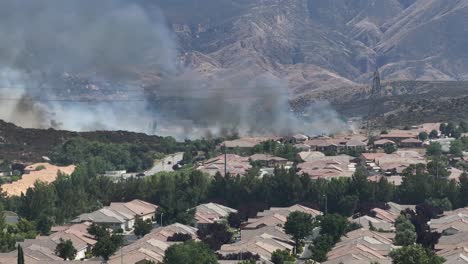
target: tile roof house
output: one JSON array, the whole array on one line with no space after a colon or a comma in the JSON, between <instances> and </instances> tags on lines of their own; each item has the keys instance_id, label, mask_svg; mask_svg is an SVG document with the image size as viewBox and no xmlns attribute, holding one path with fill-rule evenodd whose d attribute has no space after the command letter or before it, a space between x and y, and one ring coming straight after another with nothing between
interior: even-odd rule
<instances>
[{"instance_id":1,"label":"tile roof house","mask_svg":"<svg viewBox=\"0 0 468 264\"><path fill-rule=\"evenodd\" d=\"M269 140L274 140L276 141L282 139L279 137L245 137L238 139L225 141L220 144L219 146L224 146L229 149L239 148L242 149L249 149L254 147L259 144L260 144Z\"/></svg>"},{"instance_id":2,"label":"tile roof house","mask_svg":"<svg viewBox=\"0 0 468 264\"><path fill-rule=\"evenodd\" d=\"M393 141L386 139L381 139L374 142L374 147L378 148L382 148L386 146L387 145L395 145L397 144Z\"/></svg>"},{"instance_id":3,"label":"tile roof house","mask_svg":"<svg viewBox=\"0 0 468 264\"><path fill-rule=\"evenodd\" d=\"M338 156L329 156L314 160L298 164L299 174L307 174L313 179L318 179L322 178L327 179L343 177L351 177L356 170L356 164L351 161L352 157L345 155Z\"/></svg>"},{"instance_id":4,"label":"tile roof house","mask_svg":"<svg viewBox=\"0 0 468 264\"><path fill-rule=\"evenodd\" d=\"M227 218L231 213L237 213L237 210L219 204L213 203L209 203L205 204L202 204L195 207L195 213L194 217L196 222L196 227L200 229L199 225L211 224Z\"/></svg>"},{"instance_id":5,"label":"tile roof house","mask_svg":"<svg viewBox=\"0 0 468 264\"><path fill-rule=\"evenodd\" d=\"M348 137L340 138L318 137L317 138L311 139L304 142L304 144L309 145L313 151L319 151L324 152L333 151L337 151L349 149L356 149L365 150L367 144L359 138Z\"/></svg>"},{"instance_id":6,"label":"tile roof house","mask_svg":"<svg viewBox=\"0 0 468 264\"><path fill-rule=\"evenodd\" d=\"M294 247L293 246L293 240L285 241L282 239L265 233L258 236L255 236L245 240L244 239L232 244L228 244L222 245L220 250L216 253L223 255L234 254L232 253L248 252L259 255L261 261L267 261L269 262L274 251L279 250L283 250L292 251Z\"/></svg>"},{"instance_id":7,"label":"tile roof house","mask_svg":"<svg viewBox=\"0 0 468 264\"><path fill-rule=\"evenodd\" d=\"M422 148L423 146L423 142L421 140L413 138L407 138L409 139L405 139L400 142L399 146L403 148Z\"/></svg>"},{"instance_id":8,"label":"tile roof house","mask_svg":"<svg viewBox=\"0 0 468 264\"><path fill-rule=\"evenodd\" d=\"M305 162L312 161L322 158L324 158L326 155L321 152L317 151L302 151L304 152L299 152L298 155L301 160Z\"/></svg>"},{"instance_id":9,"label":"tile roof house","mask_svg":"<svg viewBox=\"0 0 468 264\"><path fill-rule=\"evenodd\" d=\"M269 215L258 218L252 218L248 219L246 224L242 227L245 229L255 229L260 228L266 226L282 226L286 223L287 219L287 217L283 215L275 213L270 215Z\"/></svg>"},{"instance_id":10,"label":"tile roof house","mask_svg":"<svg viewBox=\"0 0 468 264\"><path fill-rule=\"evenodd\" d=\"M201 164L197 169L214 177L218 171L224 177L225 163L225 157L227 161L226 171L232 175L245 175L248 169L252 167L250 164L249 158L233 154L229 154L225 155L220 155L216 157L206 161Z\"/></svg>"},{"instance_id":11,"label":"tile roof house","mask_svg":"<svg viewBox=\"0 0 468 264\"><path fill-rule=\"evenodd\" d=\"M387 222L393 224L395 221L400 215L402 210L409 209L414 210L416 206L412 205L402 205L391 202L390 202L386 204L390 207L387 209L375 208L371 210L375 215L376 216L374 217Z\"/></svg>"},{"instance_id":12,"label":"tile roof house","mask_svg":"<svg viewBox=\"0 0 468 264\"><path fill-rule=\"evenodd\" d=\"M374 164L380 168L387 175L391 175L400 174L408 167L413 164L417 164L421 163L423 164L427 163L425 157L421 154L415 151L405 150L399 150L396 152L391 154L381 153L362 153L360 157L360 161L362 165L367 166Z\"/></svg>"},{"instance_id":13,"label":"tile roof house","mask_svg":"<svg viewBox=\"0 0 468 264\"><path fill-rule=\"evenodd\" d=\"M444 235L453 235L457 233L464 233L468 234L468 211L465 207L457 210L445 212L443 216L437 219L433 219L428 223L431 229L441 233Z\"/></svg>"},{"instance_id":14,"label":"tile roof house","mask_svg":"<svg viewBox=\"0 0 468 264\"><path fill-rule=\"evenodd\" d=\"M262 166L271 167L278 167L285 166L288 164L288 160L283 158L267 154L255 154L251 156L250 155L249 159L254 162L259 162Z\"/></svg>"},{"instance_id":15,"label":"tile roof house","mask_svg":"<svg viewBox=\"0 0 468 264\"><path fill-rule=\"evenodd\" d=\"M131 264L138 264L147 261L152 261L157 263L161 263L164 257L165 251L168 247L176 243L181 243L168 241L168 238L176 234L188 234L195 240L197 240L197 229L195 228L177 223L174 224L154 229L148 234L131 244L123 247L122 250L115 253L108 262L110 264L118 264L122 263Z\"/></svg>"},{"instance_id":16,"label":"tile roof house","mask_svg":"<svg viewBox=\"0 0 468 264\"><path fill-rule=\"evenodd\" d=\"M111 205L95 211L94 212L82 214L73 220L72 219L72 223L92 222L92 223L109 225L112 229L116 230L120 228L124 230L132 229L135 223L135 219L138 218L143 219L141 220L153 219L157 210L158 206L139 200L135 200L125 203L111 203Z\"/></svg>"},{"instance_id":17,"label":"tile roof house","mask_svg":"<svg viewBox=\"0 0 468 264\"><path fill-rule=\"evenodd\" d=\"M323 213L319 211L299 204L296 204L289 207L273 207L267 210L260 212L257 214L257 218L274 214L278 214L282 215L286 217L291 213L297 211L307 213L315 217L322 214Z\"/></svg>"},{"instance_id":18,"label":"tile roof house","mask_svg":"<svg viewBox=\"0 0 468 264\"><path fill-rule=\"evenodd\" d=\"M292 251L294 243L291 237L285 233L283 226L286 223L287 217L291 212L299 211L311 214L313 216L321 215L321 212L298 204L288 207L274 207L258 213L256 218L250 218L241 228L241 240L235 243L223 245L217 253L222 255L237 254L244 252L251 252L251 253L260 255L260 260L270 264L271 254L276 250L285 250Z\"/></svg>"},{"instance_id":19,"label":"tile roof house","mask_svg":"<svg viewBox=\"0 0 468 264\"><path fill-rule=\"evenodd\" d=\"M350 232L341 237L341 239L327 255L328 260L322 263L330 264L347 263L369 263L373 262L384 263L391 263L391 259L387 255L396 247L392 245L395 234L391 233L381 233L362 228Z\"/></svg>"},{"instance_id":20,"label":"tile roof house","mask_svg":"<svg viewBox=\"0 0 468 264\"><path fill-rule=\"evenodd\" d=\"M372 225L375 229L379 230L390 231L394 231L395 229L393 223L380 219L366 215L362 216L354 219L352 218L348 221L359 224L364 228L369 229Z\"/></svg>"},{"instance_id":21,"label":"tile roof house","mask_svg":"<svg viewBox=\"0 0 468 264\"><path fill-rule=\"evenodd\" d=\"M412 138L417 139L419 133L414 131L402 130L394 130L392 131L391 131L387 134L382 134L378 137L380 137L380 139L385 139L390 140L397 143L398 144L403 140Z\"/></svg>"},{"instance_id":22,"label":"tile roof house","mask_svg":"<svg viewBox=\"0 0 468 264\"><path fill-rule=\"evenodd\" d=\"M457 233L452 235L446 236L442 236L440 237L438 242L435 246L436 251L449 250L451 250L459 248L464 248L462 247L468 248L468 234L464 232L460 232L462 233Z\"/></svg>"},{"instance_id":23,"label":"tile roof house","mask_svg":"<svg viewBox=\"0 0 468 264\"><path fill-rule=\"evenodd\" d=\"M30 258L32 260L26 263L37 263L41 262L46 263L54 263L58 261L62 259L55 255L55 250L57 246L61 241L61 239L65 240L70 240L77 252L75 260L85 259L86 253L98 242L87 231L87 229L90 225L90 223L82 223L82 224L54 227L50 236L40 236L34 239L26 239L22 242L18 243L23 247L24 254L26 259ZM0 264L5 256L0 254Z\"/></svg>"}]
</instances>

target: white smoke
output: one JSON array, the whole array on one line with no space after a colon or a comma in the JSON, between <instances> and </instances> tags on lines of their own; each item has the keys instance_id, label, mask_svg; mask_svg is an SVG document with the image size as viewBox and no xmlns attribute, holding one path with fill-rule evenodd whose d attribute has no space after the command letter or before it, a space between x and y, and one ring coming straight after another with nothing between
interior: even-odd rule
<instances>
[{"instance_id":1,"label":"white smoke","mask_svg":"<svg viewBox=\"0 0 468 264\"><path fill-rule=\"evenodd\" d=\"M153 10L150 14L140 6L125 0L50 0L46 1L26 0L20 1L0 0L0 94L0 118L26 127L53 128L82 131L87 130L125 130L174 136L179 139L215 135L237 134L244 135L280 135L298 133L334 133L343 129L346 125L327 103L318 103L310 107L305 117L299 117L289 109L288 83L268 73L246 74L226 70L220 71L209 79L188 68L181 67L177 61L177 42L167 26L161 13ZM147 81L157 83L151 89L143 87L142 80ZM78 79L64 80L76 75Z\"/></svg>"}]
</instances>

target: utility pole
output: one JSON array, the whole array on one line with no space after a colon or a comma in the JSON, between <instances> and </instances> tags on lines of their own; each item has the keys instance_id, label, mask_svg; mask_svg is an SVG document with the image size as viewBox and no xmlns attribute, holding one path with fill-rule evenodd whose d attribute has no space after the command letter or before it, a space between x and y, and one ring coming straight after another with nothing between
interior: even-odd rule
<instances>
[{"instance_id":1,"label":"utility pole","mask_svg":"<svg viewBox=\"0 0 468 264\"><path fill-rule=\"evenodd\" d=\"M163 212L161 212L160 219L160 225L162 228L163 224Z\"/></svg>"},{"instance_id":2,"label":"utility pole","mask_svg":"<svg viewBox=\"0 0 468 264\"><path fill-rule=\"evenodd\" d=\"M227 151L226 144L224 144L224 177L228 176L227 175Z\"/></svg>"},{"instance_id":3,"label":"utility pole","mask_svg":"<svg viewBox=\"0 0 468 264\"><path fill-rule=\"evenodd\" d=\"M376 112L377 108L377 104L376 99L375 97L381 94L381 81L380 74L378 68L376 68L375 72L374 72L372 85L369 99L370 103L369 110L367 118L367 133L369 138L372 134L373 126L372 122L374 121L373 118L377 117Z\"/></svg>"},{"instance_id":4,"label":"utility pole","mask_svg":"<svg viewBox=\"0 0 468 264\"><path fill-rule=\"evenodd\" d=\"M321 195L324 197L325 201L325 214L328 214L328 199L326 194L323 194L325 195Z\"/></svg>"}]
</instances>

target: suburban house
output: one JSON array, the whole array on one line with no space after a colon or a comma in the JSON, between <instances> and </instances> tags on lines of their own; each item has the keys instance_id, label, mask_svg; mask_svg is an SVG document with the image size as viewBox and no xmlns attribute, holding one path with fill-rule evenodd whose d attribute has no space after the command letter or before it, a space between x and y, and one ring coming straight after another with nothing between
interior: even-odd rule
<instances>
[{"instance_id":1,"label":"suburban house","mask_svg":"<svg viewBox=\"0 0 468 264\"><path fill-rule=\"evenodd\" d=\"M303 151L298 153L298 157L303 161L305 162L312 161L319 159L324 158L326 155L321 152L317 151Z\"/></svg>"},{"instance_id":2,"label":"suburban house","mask_svg":"<svg viewBox=\"0 0 468 264\"><path fill-rule=\"evenodd\" d=\"M292 251L294 246L294 242L290 236L286 234L283 227L289 214L295 211L300 211L310 214L314 217L321 214L321 212L298 204L287 207L274 207L258 213L257 217L249 219L241 228L241 240L231 244L224 244L217 253L224 256L234 254L241 254L247 252L259 255L261 263L270 263L271 257L274 251L279 250L283 250Z\"/></svg>"},{"instance_id":3,"label":"suburban house","mask_svg":"<svg viewBox=\"0 0 468 264\"><path fill-rule=\"evenodd\" d=\"M237 210L219 204L213 203L208 203L206 204L202 204L196 207L195 208L195 216L194 216L196 223L196 228L201 228L205 226L210 224L215 223L221 220L226 220L230 213L237 213Z\"/></svg>"},{"instance_id":4,"label":"suburban house","mask_svg":"<svg viewBox=\"0 0 468 264\"><path fill-rule=\"evenodd\" d=\"M405 139L400 142L399 146L403 148L422 148L423 146L423 142L421 140L413 138L408 138L410 139Z\"/></svg>"},{"instance_id":5,"label":"suburban house","mask_svg":"<svg viewBox=\"0 0 468 264\"><path fill-rule=\"evenodd\" d=\"M389 132L391 133L386 134L382 134L380 135L380 139L386 139L394 142L398 144L402 141L408 139L417 139L418 137L418 132L402 130L398 130L394 131Z\"/></svg>"},{"instance_id":6,"label":"suburban house","mask_svg":"<svg viewBox=\"0 0 468 264\"><path fill-rule=\"evenodd\" d=\"M285 166L288 164L288 160L283 158L267 154L255 154L249 157L252 162L256 162L261 164L261 166L268 167L278 167Z\"/></svg>"},{"instance_id":7,"label":"suburban house","mask_svg":"<svg viewBox=\"0 0 468 264\"><path fill-rule=\"evenodd\" d=\"M133 243L124 247L113 255L107 263L112 264L118 264L122 263L129 264L137 264L151 262L162 263L166 249L170 246L176 243L181 243L176 241L171 241L172 237L177 234L182 234L187 235L197 241L197 229L195 228L177 223L174 224L154 229L148 234Z\"/></svg>"},{"instance_id":8,"label":"suburban house","mask_svg":"<svg viewBox=\"0 0 468 264\"><path fill-rule=\"evenodd\" d=\"M374 147L377 148L383 148L389 145L397 146L395 145L397 144L393 141L386 139L381 139L374 142Z\"/></svg>"},{"instance_id":9,"label":"suburban house","mask_svg":"<svg viewBox=\"0 0 468 264\"><path fill-rule=\"evenodd\" d=\"M298 164L299 173L309 175L313 179L327 179L343 177L351 177L356 170L356 164L352 162L353 158L347 155L340 155L338 156L328 156L324 157Z\"/></svg>"},{"instance_id":10,"label":"suburban house","mask_svg":"<svg viewBox=\"0 0 468 264\"><path fill-rule=\"evenodd\" d=\"M369 170L380 171L388 176L395 175L400 175L405 169L411 165L420 163L425 164L427 162L424 156L419 153L415 151L403 150L399 150L394 153L390 154L382 153L362 153L359 158L361 165L366 166Z\"/></svg>"},{"instance_id":11,"label":"suburban house","mask_svg":"<svg viewBox=\"0 0 468 264\"><path fill-rule=\"evenodd\" d=\"M297 144L302 143L309 139L309 137L303 134L297 134L292 137Z\"/></svg>"},{"instance_id":12,"label":"suburban house","mask_svg":"<svg viewBox=\"0 0 468 264\"><path fill-rule=\"evenodd\" d=\"M468 263L468 207L466 207L451 211L445 211L442 217L435 219L431 219L428 223L432 231L440 232L442 235L435 246L436 254L445 258L447 263L453 264L458 263Z\"/></svg>"},{"instance_id":13,"label":"suburban house","mask_svg":"<svg viewBox=\"0 0 468 264\"><path fill-rule=\"evenodd\" d=\"M363 141L361 137L345 137L339 138L321 137L317 137L306 141L303 143L310 146L310 150L314 151L327 152L336 152L346 150L358 150L365 151L367 144Z\"/></svg>"},{"instance_id":14,"label":"suburban house","mask_svg":"<svg viewBox=\"0 0 468 264\"><path fill-rule=\"evenodd\" d=\"M111 205L90 213L81 214L71 222L76 223L89 222L106 225L115 230L119 229L128 230L132 229L137 218L144 220L154 220L155 214L158 208L158 206L139 200L135 200L125 203L111 203Z\"/></svg>"},{"instance_id":15,"label":"suburban house","mask_svg":"<svg viewBox=\"0 0 468 264\"><path fill-rule=\"evenodd\" d=\"M226 161L226 171L234 176L239 175L245 175L248 169L252 167L250 164L249 158L233 154L223 154L202 163L197 169L214 177L218 171L223 177L225 174L225 159Z\"/></svg>"},{"instance_id":16,"label":"suburban house","mask_svg":"<svg viewBox=\"0 0 468 264\"><path fill-rule=\"evenodd\" d=\"M221 147L225 147L228 149L233 149L248 150L264 142L269 140L273 140L277 141L281 139L282 138L276 137L246 137L242 138L233 140L228 140L223 142L218 146Z\"/></svg>"},{"instance_id":17,"label":"suburban house","mask_svg":"<svg viewBox=\"0 0 468 264\"><path fill-rule=\"evenodd\" d=\"M354 264L363 263L375 263L373 262L389 264L392 263L389 253L397 247L393 245L393 242L395 235L394 233L381 233L362 228L350 232L341 237L340 241L337 243L327 255L327 261L321 263L331 264L348 263Z\"/></svg>"},{"instance_id":18,"label":"suburban house","mask_svg":"<svg viewBox=\"0 0 468 264\"><path fill-rule=\"evenodd\" d=\"M87 231L87 229L91 223L83 223L80 224L56 227L51 228L52 234L49 236L40 236L34 239L26 239L18 244L22 246L24 254L25 263L62 263L63 260L54 253L57 246L61 241L61 239L66 240L70 240L77 251L77 253L74 260L82 260L97 242ZM17 252L15 251L10 253L0 253L0 264L6 263L16 263ZM90 261L86 263L101 263L99 262Z\"/></svg>"}]
</instances>

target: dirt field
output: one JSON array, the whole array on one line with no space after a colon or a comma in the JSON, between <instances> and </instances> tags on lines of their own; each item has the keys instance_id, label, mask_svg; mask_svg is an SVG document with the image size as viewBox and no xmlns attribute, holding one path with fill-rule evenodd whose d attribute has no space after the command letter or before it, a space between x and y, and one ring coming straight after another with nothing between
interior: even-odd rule
<instances>
[{"instance_id":1,"label":"dirt field","mask_svg":"<svg viewBox=\"0 0 468 264\"><path fill-rule=\"evenodd\" d=\"M2 185L1 187L3 192L5 192L7 196L18 196L22 193L26 193L27 188L33 187L34 183L39 180L46 183L51 183L55 181L57 177L58 172L61 171L61 172L70 175L75 169L74 165L63 167L56 166L48 163L35 163L25 168L25 174L23 174L22 179L12 183ZM39 167L44 167L44 169L37 170L35 169Z\"/></svg>"}]
</instances>

